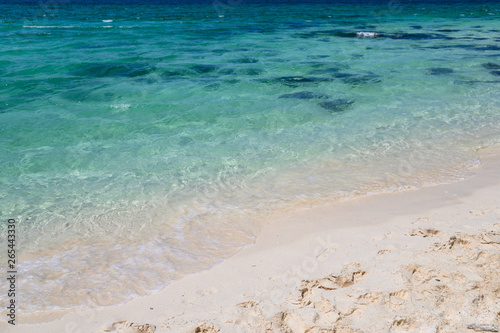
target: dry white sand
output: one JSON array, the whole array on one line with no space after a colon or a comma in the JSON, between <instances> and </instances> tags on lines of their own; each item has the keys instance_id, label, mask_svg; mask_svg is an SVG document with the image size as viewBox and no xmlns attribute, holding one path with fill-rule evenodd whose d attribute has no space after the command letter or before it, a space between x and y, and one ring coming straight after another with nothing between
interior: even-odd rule
<instances>
[{"instance_id":1,"label":"dry white sand","mask_svg":"<svg viewBox=\"0 0 500 333\"><path fill-rule=\"evenodd\" d=\"M500 325L500 150L496 147L481 152L482 165L472 170L476 175L465 181L390 194L369 195L292 213L268 224L255 243L210 270L188 276L151 295L134 299L123 305L104 308L82 309L40 317L18 317L19 324L14 327L0 322L0 332L72 333L109 332L312 332L454 332L495 331ZM44 323L26 324L31 321L50 320Z\"/></svg>"}]
</instances>

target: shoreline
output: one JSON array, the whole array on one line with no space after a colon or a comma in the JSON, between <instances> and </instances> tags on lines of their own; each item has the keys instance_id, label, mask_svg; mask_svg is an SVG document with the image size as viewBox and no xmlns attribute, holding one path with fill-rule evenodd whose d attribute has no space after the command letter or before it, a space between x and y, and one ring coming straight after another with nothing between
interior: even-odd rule
<instances>
[{"instance_id":1,"label":"shoreline","mask_svg":"<svg viewBox=\"0 0 500 333\"><path fill-rule=\"evenodd\" d=\"M316 332L336 328L344 332L360 332L372 325L374 330L411 331L424 322L445 332L452 326L429 315L433 312L441 314L443 318L454 318L460 325L453 328L455 332L469 331L466 326L472 324L498 325L500 318L500 297L486 287L480 302L490 301L488 313L477 312L479 322L473 323L471 313L458 315L448 298L457 296L461 287L471 281L479 285L491 283L474 270L474 263L463 264L457 274L450 264L456 256L473 255L478 251L500 257L500 147L496 146L480 150L482 164L472 170L476 175L462 181L390 193L370 194L309 209L302 209L266 223L255 243L242 249L236 254L208 270L189 275L150 295L135 298L124 304L93 309L68 310L58 319L63 312L41 317L33 316L25 319L52 321L23 325L23 316L18 314L18 327L1 322L0 329L5 332L107 332L148 332L144 324L156 325L156 332L213 332L237 331L238 326L242 332L287 329L293 332ZM440 296L450 310L437 310L439 306L428 301ZM492 240L484 244L484 237ZM431 266L440 261L440 267Z\"/></svg>"}]
</instances>

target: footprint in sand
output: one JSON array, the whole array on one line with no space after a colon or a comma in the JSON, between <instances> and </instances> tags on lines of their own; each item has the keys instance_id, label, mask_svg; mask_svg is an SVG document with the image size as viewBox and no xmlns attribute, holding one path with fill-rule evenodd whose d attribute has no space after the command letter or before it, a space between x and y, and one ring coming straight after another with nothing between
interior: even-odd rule
<instances>
[{"instance_id":1,"label":"footprint in sand","mask_svg":"<svg viewBox=\"0 0 500 333\"><path fill-rule=\"evenodd\" d=\"M415 327L415 323L413 319L402 317L396 317L393 322L391 326L391 332L411 332L414 327Z\"/></svg>"},{"instance_id":2,"label":"footprint in sand","mask_svg":"<svg viewBox=\"0 0 500 333\"><path fill-rule=\"evenodd\" d=\"M245 302L244 302L237 304L238 307L245 308L252 308L258 306L259 303L254 301L247 301Z\"/></svg>"},{"instance_id":3,"label":"footprint in sand","mask_svg":"<svg viewBox=\"0 0 500 333\"><path fill-rule=\"evenodd\" d=\"M410 293L408 290L402 289L404 290L401 290L389 293L389 302L386 304L393 310L394 310L406 304L406 300L408 297Z\"/></svg>"},{"instance_id":4,"label":"footprint in sand","mask_svg":"<svg viewBox=\"0 0 500 333\"><path fill-rule=\"evenodd\" d=\"M420 236L425 238L435 236L441 233L439 230L433 229L431 228L427 229L423 229L420 228L412 230L409 234L411 236Z\"/></svg>"},{"instance_id":5,"label":"footprint in sand","mask_svg":"<svg viewBox=\"0 0 500 333\"><path fill-rule=\"evenodd\" d=\"M471 211L469 211L469 213L477 216L480 216L488 214L494 211L493 209L485 208L480 208L479 210Z\"/></svg>"},{"instance_id":6,"label":"footprint in sand","mask_svg":"<svg viewBox=\"0 0 500 333\"><path fill-rule=\"evenodd\" d=\"M110 329L105 329L104 332L129 333L154 333L156 330L156 326L145 324L141 325L137 324L127 321L120 321L122 322L117 322L112 325Z\"/></svg>"},{"instance_id":7,"label":"footprint in sand","mask_svg":"<svg viewBox=\"0 0 500 333\"><path fill-rule=\"evenodd\" d=\"M432 283L445 284L459 284L467 282L467 278L462 274L458 272L448 271L443 271L438 269L426 267L416 264L412 264L408 265L402 266L403 269L402 272L407 271L403 274L411 285L416 286Z\"/></svg>"},{"instance_id":8,"label":"footprint in sand","mask_svg":"<svg viewBox=\"0 0 500 333\"><path fill-rule=\"evenodd\" d=\"M195 329L195 333L216 333L220 332L220 330L215 328L215 327L210 325L204 324L202 324Z\"/></svg>"},{"instance_id":9,"label":"footprint in sand","mask_svg":"<svg viewBox=\"0 0 500 333\"><path fill-rule=\"evenodd\" d=\"M487 232L489 233L482 234L480 237L480 242L483 244L500 244L500 233L498 232Z\"/></svg>"},{"instance_id":10,"label":"footprint in sand","mask_svg":"<svg viewBox=\"0 0 500 333\"><path fill-rule=\"evenodd\" d=\"M434 250L448 250L458 248L470 248L474 245L470 241L456 236L452 236L446 243L438 243L434 244Z\"/></svg>"},{"instance_id":11,"label":"footprint in sand","mask_svg":"<svg viewBox=\"0 0 500 333\"><path fill-rule=\"evenodd\" d=\"M328 247L330 248L326 248L322 251L316 255L316 258L320 260L325 259L330 255L330 253L334 252L338 250L338 247Z\"/></svg>"},{"instance_id":12,"label":"footprint in sand","mask_svg":"<svg viewBox=\"0 0 500 333\"><path fill-rule=\"evenodd\" d=\"M364 305L372 304L378 302L384 298L384 294L380 292L370 292L359 296L355 301L355 303L359 304Z\"/></svg>"},{"instance_id":13,"label":"footprint in sand","mask_svg":"<svg viewBox=\"0 0 500 333\"><path fill-rule=\"evenodd\" d=\"M300 295L297 301L299 304L306 305L310 303L309 299L314 296L315 291L318 289L327 290L327 291L349 287L358 283L365 278L367 272L358 268L359 264L352 264L350 268L346 267L341 274L337 275L332 274L320 279L310 280L303 280L302 285L299 290Z\"/></svg>"},{"instance_id":14,"label":"footprint in sand","mask_svg":"<svg viewBox=\"0 0 500 333\"><path fill-rule=\"evenodd\" d=\"M413 224L418 223L424 221L429 221L433 219L430 217L422 217L420 218L419 218L413 222L411 223Z\"/></svg>"}]
</instances>

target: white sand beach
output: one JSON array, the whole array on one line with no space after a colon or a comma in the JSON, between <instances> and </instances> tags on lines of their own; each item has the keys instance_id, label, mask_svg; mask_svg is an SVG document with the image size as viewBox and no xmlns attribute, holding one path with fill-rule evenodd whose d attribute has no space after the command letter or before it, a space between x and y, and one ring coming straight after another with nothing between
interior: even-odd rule
<instances>
[{"instance_id":1,"label":"white sand beach","mask_svg":"<svg viewBox=\"0 0 500 333\"><path fill-rule=\"evenodd\" d=\"M482 163L471 170L475 175L463 181L394 193L362 196L319 207L292 212L277 220L269 221L254 245L245 248L229 259L208 270L175 281L159 292L132 300L122 305L103 308L83 309L35 317L24 317L20 313L16 327L1 322L0 331L48 333L61 332L187 332L441 332L498 331L500 317L500 148L494 147L479 152Z\"/></svg>"}]
</instances>

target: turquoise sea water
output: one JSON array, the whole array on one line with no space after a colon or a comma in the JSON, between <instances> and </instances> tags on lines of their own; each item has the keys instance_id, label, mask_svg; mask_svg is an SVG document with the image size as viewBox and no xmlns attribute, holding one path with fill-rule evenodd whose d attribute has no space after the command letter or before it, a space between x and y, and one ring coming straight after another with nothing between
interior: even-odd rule
<instances>
[{"instance_id":1,"label":"turquoise sea water","mask_svg":"<svg viewBox=\"0 0 500 333\"><path fill-rule=\"evenodd\" d=\"M8 217L18 220L19 282L19 307L24 314L84 305L110 305L160 289L173 280L210 267L254 241L263 222L280 212L371 192L389 191L458 180L468 176L468 167L477 163L475 149L500 141L500 5L490 2L372 2L259 4L242 1L189 4L84 4L71 1L29 4L0 4L0 208L4 235ZM0 260L6 262L4 250Z\"/></svg>"}]
</instances>

